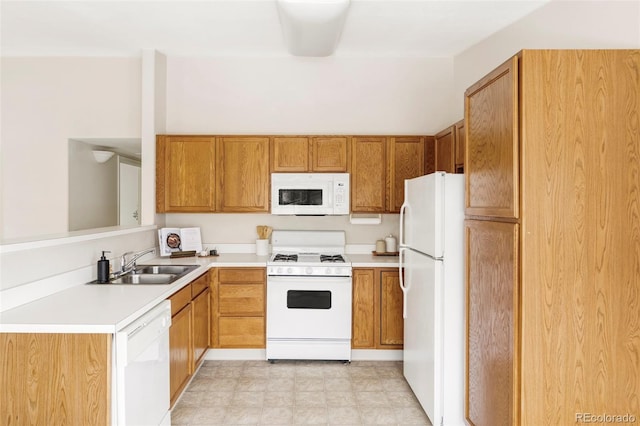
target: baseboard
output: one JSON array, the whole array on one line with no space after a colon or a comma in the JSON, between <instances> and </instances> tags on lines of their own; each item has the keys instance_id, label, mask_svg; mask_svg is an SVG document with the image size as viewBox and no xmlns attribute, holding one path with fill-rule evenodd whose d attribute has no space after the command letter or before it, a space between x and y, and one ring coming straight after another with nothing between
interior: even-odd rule
<instances>
[{"instance_id":1,"label":"baseboard","mask_svg":"<svg viewBox=\"0 0 640 426\"><path fill-rule=\"evenodd\" d=\"M209 349L205 356L205 360L266 360L266 349ZM372 350L356 349L351 351L351 361L403 361L403 350Z\"/></svg>"}]
</instances>

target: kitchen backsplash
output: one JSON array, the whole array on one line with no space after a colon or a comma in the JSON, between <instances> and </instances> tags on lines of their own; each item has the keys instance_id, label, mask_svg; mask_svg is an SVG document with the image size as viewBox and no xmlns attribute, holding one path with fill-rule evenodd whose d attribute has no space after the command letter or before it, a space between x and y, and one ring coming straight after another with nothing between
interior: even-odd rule
<instances>
[{"instance_id":1,"label":"kitchen backsplash","mask_svg":"<svg viewBox=\"0 0 640 426\"><path fill-rule=\"evenodd\" d=\"M261 225L267 225L276 230L345 230L347 244L375 244L376 240L391 234L397 236L399 227L399 214L383 214L381 223L377 225L369 225L351 224L348 216L281 216L266 214L165 214L166 227L183 227L200 226L203 243L238 244L254 243L257 237L256 226Z\"/></svg>"}]
</instances>

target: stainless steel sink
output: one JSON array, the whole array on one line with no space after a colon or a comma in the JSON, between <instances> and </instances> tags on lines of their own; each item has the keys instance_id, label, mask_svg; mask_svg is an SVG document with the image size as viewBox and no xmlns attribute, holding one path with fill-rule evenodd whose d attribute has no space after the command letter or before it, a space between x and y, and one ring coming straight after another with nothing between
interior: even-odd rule
<instances>
[{"instance_id":1,"label":"stainless steel sink","mask_svg":"<svg viewBox=\"0 0 640 426\"><path fill-rule=\"evenodd\" d=\"M140 265L132 274L182 274L197 268L197 265Z\"/></svg>"},{"instance_id":2,"label":"stainless steel sink","mask_svg":"<svg viewBox=\"0 0 640 426\"><path fill-rule=\"evenodd\" d=\"M105 285L114 284L137 285L149 284L150 285L166 285L171 284L190 272L198 268L198 265L140 265L134 270L126 274L113 279L104 284L93 281L87 284L96 284Z\"/></svg>"},{"instance_id":3,"label":"stainless steel sink","mask_svg":"<svg viewBox=\"0 0 640 426\"><path fill-rule=\"evenodd\" d=\"M177 280L175 274L161 274L128 274L112 280L109 282L112 284L169 284Z\"/></svg>"}]
</instances>

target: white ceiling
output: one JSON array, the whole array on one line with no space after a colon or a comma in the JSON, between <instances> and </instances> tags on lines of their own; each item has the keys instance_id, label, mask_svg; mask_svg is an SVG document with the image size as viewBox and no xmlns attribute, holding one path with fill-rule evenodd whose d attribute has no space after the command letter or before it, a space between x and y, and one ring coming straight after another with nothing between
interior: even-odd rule
<instances>
[{"instance_id":1,"label":"white ceiling","mask_svg":"<svg viewBox=\"0 0 640 426\"><path fill-rule=\"evenodd\" d=\"M288 56L282 37L275 0L143 1L32 1L28 0L8 1L2 0L0 4L0 47L2 56L78 56L88 55L111 56L138 56L142 49L155 49L168 55L199 56ZM549 0L456 1L410 0L351 0L350 6L336 56L397 56L452 57L504 27L537 9Z\"/></svg>"}]
</instances>

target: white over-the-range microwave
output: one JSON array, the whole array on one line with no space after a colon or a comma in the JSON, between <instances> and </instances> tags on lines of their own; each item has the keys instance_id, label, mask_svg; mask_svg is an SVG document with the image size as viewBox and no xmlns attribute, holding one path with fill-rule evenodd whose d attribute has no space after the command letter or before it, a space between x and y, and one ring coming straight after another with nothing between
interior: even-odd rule
<instances>
[{"instance_id":1,"label":"white over-the-range microwave","mask_svg":"<svg viewBox=\"0 0 640 426\"><path fill-rule=\"evenodd\" d=\"M271 173L271 213L278 215L348 215L350 208L350 181L348 173Z\"/></svg>"}]
</instances>

